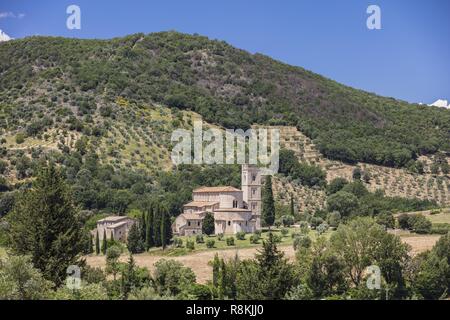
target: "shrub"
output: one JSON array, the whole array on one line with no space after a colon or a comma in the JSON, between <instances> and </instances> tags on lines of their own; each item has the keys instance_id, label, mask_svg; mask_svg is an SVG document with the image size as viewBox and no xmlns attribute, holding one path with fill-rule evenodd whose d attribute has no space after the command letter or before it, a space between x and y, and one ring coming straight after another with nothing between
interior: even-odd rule
<instances>
[{"instance_id":1,"label":"shrub","mask_svg":"<svg viewBox=\"0 0 450 320\"><path fill-rule=\"evenodd\" d=\"M279 234L273 234L273 241L276 243L280 243L282 240L282 236Z\"/></svg>"},{"instance_id":2,"label":"shrub","mask_svg":"<svg viewBox=\"0 0 450 320\"><path fill-rule=\"evenodd\" d=\"M255 244L259 243L260 237L260 235L259 235L255 233L256 234L252 234L250 237L250 242L251 244Z\"/></svg>"},{"instance_id":3,"label":"shrub","mask_svg":"<svg viewBox=\"0 0 450 320\"><path fill-rule=\"evenodd\" d=\"M387 228L393 229L395 226L395 221L394 217L392 213L380 213L376 218L376 222L381 225L385 226Z\"/></svg>"},{"instance_id":4,"label":"shrub","mask_svg":"<svg viewBox=\"0 0 450 320\"><path fill-rule=\"evenodd\" d=\"M181 238L177 237L176 236L173 240L173 243L174 247L178 248L182 248L183 246L183 240Z\"/></svg>"},{"instance_id":5,"label":"shrub","mask_svg":"<svg viewBox=\"0 0 450 320\"><path fill-rule=\"evenodd\" d=\"M294 217L290 215L285 215L281 217L281 223L284 225L282 226L288 227L293 225L294 223Z\"/></svg>"},{"instance_id":6,"label":"shrub","mask_svg":"<svg viewBox=\"0 0 450 320\"><path fill-rule=\"evenodd\" d=\"M262 231L261 230L257 230L253 233L259 236L260 238L262 234Z\"/></svg>"},{"instance_id":7,"label":"shrub","mask_svg":"<svg viewBox=\"0 0 450 320\"><path fill-rule=\"evenodd\" d=\"M186 248L190 250L194 250L195 249L195 245L194 241L188 240L186 242Z\"/></svg>"},{"instance_id":8,"label":"shrub","mask_svg":"<svg viewBox=\"0 0 450 320\"><path fill-rule=\"evenodd\" d=\"M244 232L237 232L236 234L236 238L239 240L245 240L245 237L246 233Z\"/></svg>"},{"instance_id":9,"label":"shrub","mask_svg":"<svg viewBox=\"0 0 450 320\"><path fill-rule=\"evenodd\" d=\"M309 236L305 235L299 235L294 238L293 244L294 250L296 250L300 248L308 248L311 246L312 242L312 241Z\"/></svg>"},{"instance_id":10,"label":"shrub","mask_svg":"<svg viewBox=\"0 0 450 320\"><path fill-rule=\"evenodd\" d=\"M217 233L217 239L220 241L222 241L224 237L224 234L223 233L219 233L218 235Z\"/></svg>"},{"instance_id":11,"label":"shrub","mask_svg":"<svg viewBox=\"0 0 450 320\"><path fill-rule=\"evenodd\" d=\"M409 229L409 218L408 214L401 214L397 219L399 227L402 229Z\"/></svg>"},{"instance_id":12,"label":"shrub","mask_svg":"<svg viewBox=\"0 0 450 320\"><path fill-rule=\"evenodd\" d=\"M15 142L18 144L22 144L25 140L25 135L22 133L18 133L15 137Z\"/></svg>"},{"instance_id":13,"label":"shrub","mask_svg":"<svg viewBox=\"0 0 450 320\"><path fill-rule=\"evenodd\" d=\"M226 240L227 247L228 246L234 246L235 244L234 237L228 237Z\"/></svg>"},{"instance_id":14,"label":"shrub","mask_svg":"<svg viewBox=\"0 0 450 320\"><path fill-rule=\"evenodd\" d=\"M436 234L445 235L450 232L450 224L446 223L435 223L437 224L433 224L430 233L432 234Z\"/></svg>"},{"instance_id":15,"label":"shrub","mask_svg":"<svg viewBox=\"0 0 450 320\"><path fill-rule=\"evenodd\" d=\"M206 243L206 247L209 248L214 248L215 244L215 240L211 239L207 239Z\"/></svg>"},{"instance_id":16,"label":"shrub","mask_svg":"<svg viewBox=\"0 0 450 320\"><path fill-rule=\"evenodd\" d=\"M337 211L333 211L327 215L327 221L330 226L330 227L334 229L338 227L341 221L341 216L339 212Z\"/></svg>"},{"instance_id":17,"label":"shrub","mask_svg":"<svg viewBox=\"0 0 450 320\"><path fill-rule=\"evenodd\" d=\"M284 237L288 235L289 231L290 230L286 228L282 228L281 231L282 236Z\"/></svg>"},{"instance_id":18,"label":"shrub","mask_svg":"<svg viewBox=\"0 0 450 320\"><path fill-rule=\"evenodd\" d=\"M327 231L329 227L329 225L325 222L321 224L317 227L317 231L319 235L321 235Z\"/></svg>"},{"instance_id":19,"label":"shrub","mask_svg":"<svg viewBox=\"0 0 450 320\"><path fill-rule=\"evenodd\" d=\"M198 234L196 237L196 243L204 243L204 240L203 235Z\"/></svg>"}]
</instances>

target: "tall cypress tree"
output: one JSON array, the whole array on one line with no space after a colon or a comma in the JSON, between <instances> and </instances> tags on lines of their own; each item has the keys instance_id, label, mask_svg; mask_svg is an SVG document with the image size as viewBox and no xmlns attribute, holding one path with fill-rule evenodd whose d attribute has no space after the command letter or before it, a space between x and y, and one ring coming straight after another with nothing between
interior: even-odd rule
<instances>
[{"instance_id":1,"label":"tall cypress tree","mask_svg":"<svg viewBox=\"0 0 450 320\"><path fill-rule=\"evenodd\" d=\"M69 186L65 182L62 174L52 163L49 166L41 169L33 183L33 187L19 196L11 213L7 216L10 227L10 240L13 251L18 254L29 254L35 267L41 270L45 278L52 281L59 286L66 278L67 266L80 264L80 257L85 245L82 240L83 235L80 221L77 217L76 207L73 202Z\"/></svg>"},{"instance_id":2,"label":"tall cypress tree","mask_svg":"<svg viewBox=\"0 0 450 320\"><path fill-rule=\"evenodd\" d=\"M107 239L106 230L104 229L103 239L102 244L102 253L105 254L106 254L107 248Z\"/></svg>"},{"instance_id":3,"label":"tall cypress tree","mask_svg":"<svg viewBox=\"0 0 450 320\"><path fill-rule=\"evenodd\" d=\"M293 196L291 196L290 203L290 214L294 217L296 216L295 211L294 201Z\"/></svg>"},{"instance_id":4,"label":"tall cypress tree","mask_svg":"<svg viewBox=\"0 0 450 320\"><path fill-rule=\"evenodd\" d=\"M153 205L151 204L148 209L147 213L146 230L145 246L146 250L148 250L152 247L154 246L154 234L153 229L154 221Z\"/></svg>"},{"instance_id":5,"label":"tall cypress tree","mask_svg":"<svg viewBox=\"0 0 450 320\"><path fill-rule=\"evenodd\" d=\"M91 254L94 252L93 249L93 237L91 233L89 231L89 240L88 249L88 253Z\"/></svg>"},{"instance_id":6,"label":"tall cypress tree","mask_svg":"<svg viewBox=\"0 0 450 320\"><path fill-rule=\"evenodd\" d=\"M217 288L219 284L220 269L221 263L217 253L216 253L214 257L213 264L213 286Z\"/></svg>"},{"instance_id":7,"label":"tall cypress tree","mask_svg":"<svg viewBox=\"0 0 450 320\"><path fill-rule=\"evenodd\" d=\"M96 231L95 246L95 251L97 255L100 253L100 243L98 230Z\"/></svg>"},{"instance_id":8,"label":"tall cypress tree","mask_svg":"<svg viewBox=\"0 0 450 320\"><path fill-rule=\"evenodd\" d=\"M147 216L146 218L145 212L142 212L142 213L139 220L139 226L140 238L143 244L146 240L146 222Z\"/></svg>"},{"instance_id":9,"label":"tall cypress tree","mask_svg":"<svg viewBox=\"0 0 450 320\"><path fill-rule=\"evenodd\" d=\"M169 244L172 237L171 226L170 216L168 211L165 207L161 207L161 244L164 250L168 244Z\"/></svg>"},{"instance_id":10,"label":"tall cypress tree","mask_svg":"<svg viewBox=\"0 0 450 320\"><path fill-rule=\"evenodd\" d=\"M273 194L272 187L272 176L268 175L265 182L263 191L262 208L262 219L266 226L272 226L274 222L275 218L275 207Z\"/></svg>"},{"instance_id":11,"label":"tall cypress tree","mask_svg":"<svg viewBox=\"0 0 450 320\"><path fill-rule=\"evenodd\" d=\"M156 247L160 247L162 245L161 240L161 227L160 229L161 223L161 219L162 221L160 206L156 203L153 208L153 229L152 227L153 233L154 244Z\"/></svg>"}]
</instances>

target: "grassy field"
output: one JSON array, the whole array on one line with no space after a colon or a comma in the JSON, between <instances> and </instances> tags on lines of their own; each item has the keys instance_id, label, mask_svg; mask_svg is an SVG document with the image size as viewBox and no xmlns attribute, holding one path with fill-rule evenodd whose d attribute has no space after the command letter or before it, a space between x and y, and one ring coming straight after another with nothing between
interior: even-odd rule
<instances>
[{"instance_id":1,"label":"grassy field","mask_svg":"<svg viewBox=\"0 0 450 320\"><path fill-rule=\"evenodd\" d=\"M268 230L264 230L262 233L261 238L256 244L250 242L251 234L246 234L244 240L238 240L234 235L234 245L232 246L227 245L226 238L230 237L232 236L224 236L222 240L219 240L217 236L203 236L204 243L196 243L196 236L187 237L185 236L180 238L183 242L183 248L170 248L165 250L159 249L150 250L148 254L160 256L181 256L203 251L212 251L234 249L257 248L261 247L263 240L267 239L268 235ZM278 243L279 246L292 246L293 242L292 234L301 232L298 228L292 227L286 228L289 232L283 237L280 228L271 229L273 233L281 237L281 242ZM194 250L190 250L186 248L186 244L187 240L193 241L195 244ZM311 230L308 234L313 241L318 237L318 232ZM206 243L209 240L215 240L214 248L207 248ZM329 231L322 235L328 237L331 235L332 231Z\"/></svg>"},{"instance_id":2,"label":"grassy field","mask_svg":"<svg viewBox=\"0 0 450 320\"><path fill-rule=\"evenodd\" d=\"M427 215L427 217L433 224L438 223L446 223L450 224L450 210L445 210L441 213L437 214L431 214Z\"/></svg>"}]
</instances>

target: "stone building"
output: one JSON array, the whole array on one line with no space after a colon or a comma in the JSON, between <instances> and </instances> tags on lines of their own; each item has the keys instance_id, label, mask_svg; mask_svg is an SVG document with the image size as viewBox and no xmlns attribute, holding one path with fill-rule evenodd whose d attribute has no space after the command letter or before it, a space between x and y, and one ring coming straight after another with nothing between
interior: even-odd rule
<instances>
[{"instance_id":1,"label":"stone building","mask_svg":"<svg viewBox=\"0 0 450 320\"><path fill-rule=\"evenodd\" d=\"M124 242L127 240L129 231L131 227L137 220L130 218L126 216L108 216L108 217L101 219L97 221L97 229L99 236L100 241L103 241L104 231L106 231L106 235L107 239L111 239L111 236L115 240Z\"/></svg>"},{"instance_id":2,"label":"stone building","mask_svg":"<svg viewBox=\"0 0 450 320\"><path fill-rule=\"evenodd\" d=\"M249 233L254 232L261 228L261 189L262 179L260 170L256 166L246 165L242 165L242 190L230 186L210 187L201 187L193 191L193 201L188 203L183 206L183 213L178 216L173 225L173 230L174 234L189 236L202 233L202 226L203 220L207 212L211 212L214 216L216 234L234 234L241 231Z\"/></svg>"}]
</instances>

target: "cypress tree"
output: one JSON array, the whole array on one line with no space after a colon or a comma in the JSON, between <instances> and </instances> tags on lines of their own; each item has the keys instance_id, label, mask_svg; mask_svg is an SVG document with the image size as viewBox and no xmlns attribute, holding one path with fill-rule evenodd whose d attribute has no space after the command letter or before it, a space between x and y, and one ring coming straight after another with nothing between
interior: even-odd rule
<instances>
[{"instance_id":1,"label":"cypress tree","mask_svg":"<svg viewBox=\"0 0 450 320\"><path fill-rule=\"evenodd\" d=\"M220 266L220 260L217 253L216 253L214 257L213 264L213 286L217 288L219 284Z\"/></svg>"},{"instance_id":2,"label":"cypress tree","mask_svg":"<svg viewBox=\"0 0 450 320\"><path fill-rule=\"evenodd\" d=\"M104 229L103 239L102 244L102 253L105 254L106 254L107 248L107 239L106 230Z\"/></svg>"},{"instance_id":3,"label":"cypress tree","mask_svg":"<svg viewBox=\"0 0 450 320\"><path fill-rule=\"evenodd\" d=\"M88 249L88 253L91 254L94 252L93 249L93 238L92 233L89 232L89 240Z\"/></svg>"},{"instance_id":4,"label":"cypress tree","mask_svg":"<svg viewBox=\"0 0 450 320\"><path fill-rule=\"evenodd\" d=\"M275 218L275 209L273 193L272 188L272 178L269 174L266 178L266 179L263 192L262 207L262 218L265 225L269 227L273 225Z\"/></svg>"},{"instance_id":5,"label":"cypress tree","mask_svg":"<svg viewBox=\"0 0 450 320\"><path fill-rule=\"evenodd\" d=\"M139 225L140 239L141 239L144 244L146 240L146 222L147 216L146 218L145 212L143 212L139 220Z\"/></svg>"},{"instance_id":6,"label":"cypress tree","mask_svg":"<svg viewBox=\"0 0 450 320\"><path fill-rule=\"evenodd\" d=\"M130 252L134 254L142 252L142 248L139 229L137 223L134 223L130 229L130 231L128 235L127 243L127 247Z\"/></svg>"},{"instance_id":7,"label":"cypress tree","mask_svg":"<svg viewBox=\"0 0 450 320\"><path fill-rule=\"evenodd\" d=\"M292 196L291 195L290 204L290 212L293 217L295 217L295 213L294 200Z\"/></svg>"},{"instance_id":8,"label":"cypress tree","mask_svg":"<svg viewBox=\"0 0 450 320\"><path fill-rule=\"evenodd\" d=\"M154 239L153 226L154 222L153 220L154 216L153 211L153 205L150 205L150 206L147 213L146 230L145 246L146 250L148 250L152 247L154 246Z\"/></svg>"},{"instance_id":9,"label":"cypress tree","mask_svg":"<svg viewBox=\"0 0 450 320\"><path fill-rule=\"evenodd\" d=\"M153 229L152 227L153 233L154 244L156 247L160 247L162 245L161 240L161 227L160 229L162 217L161 216L161 211L159 205L156 204L153 208Z\"/></svg>"},{"instance_id":10,"label":"cypress tree","mask_svg":"<svg viewBox=\"0 0 450 320\"><path fill-rule=\"evenodd\" d=\"M96 232L95 245L95 251L97 255L100 253L100 243L98 230L98 228Z\"/></svg>"},{"instance_id":11,"label":"cypress tree","mask_svg":"<svg viewBox=\"0 0 450 320\"><path fill-rule=\"evenodd\" d=\"M67 267L71 265L76 265L80 263L81 254L85 248L86 242L82 242L83 236L81 224L77 217L77 210L73 202L70 189L65 182L62 173L53 165L40 169L32 188L22 193L15 202L13 210L7 217L10 227L10 241L13 252L22 255L30 255L34 266L42 271L44 278L53 281L58 287L65 280Z\"/></svg>"},{"instance_id":12,"label":"cypress tree","mask_svg":"<svg viewBox=\"0 0 450 320\"><path fill-rule=\"evenodd\" d=\"M163 248L163 251L166 247L168 243L169 245L172 236L171 227L170 216L167 209L165 208L161 208L161 244Z\"/></svg>"}]
</instances>

